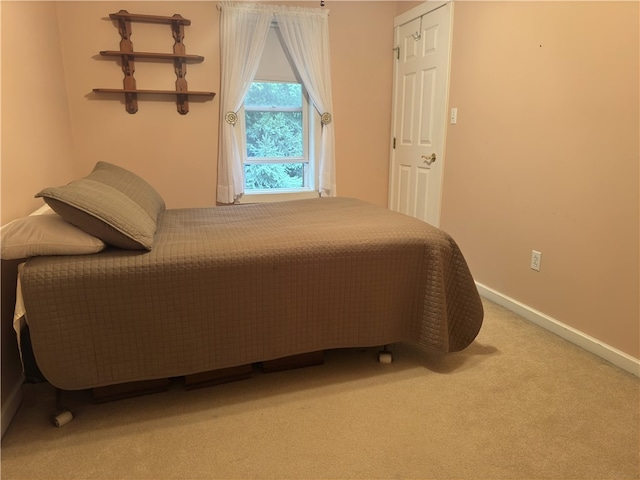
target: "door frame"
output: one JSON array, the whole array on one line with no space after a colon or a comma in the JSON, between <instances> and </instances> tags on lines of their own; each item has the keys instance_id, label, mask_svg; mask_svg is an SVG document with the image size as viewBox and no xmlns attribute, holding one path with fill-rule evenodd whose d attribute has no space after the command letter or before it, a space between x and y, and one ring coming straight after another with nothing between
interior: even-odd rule
<instances>
[{"instance_id":1,"label":"door frame","mask_svg":"<svg viewBox=\"0 0 640 480\"><path fill-rule=\"evenodd\" d=\"M394 29L416 19L433 11L443 6L448 3L451 3L453 8L453 0L428 0L423 3L414 7L407 11L395 17L394 22Z\"/></svg>"},{"instance_id":2,"label":"door frame","mask_svg":"<svg viewBox=\"0 0 640 480\"><path fill-rule=\"evenodd\" d=\"M423 3L414 7L407 11L395 17L393 29L394 47L396 43L397 30L400 26L404 25L440 8L447 4L451 4L449 15L449 42L448 57L445 84L445 96L444 103L445 107L444 116L444 125L443 152L442 157L437 160L441 162L440 189L440 197L438 200L438 208L436 226L440 226L442 195L442 188L444 176L444 163L446 156L446 143L449 124L448 119L450 84L453 35L454 0L428 0ZM392 113L390 139L388 200L388 208L391 209L392 201L392 191L394 179L394 157L395 153L394 144L394 139L396 131L397 79L398 62L394 60L393 68L392 93Z\"/></svg>"}]
</instances>

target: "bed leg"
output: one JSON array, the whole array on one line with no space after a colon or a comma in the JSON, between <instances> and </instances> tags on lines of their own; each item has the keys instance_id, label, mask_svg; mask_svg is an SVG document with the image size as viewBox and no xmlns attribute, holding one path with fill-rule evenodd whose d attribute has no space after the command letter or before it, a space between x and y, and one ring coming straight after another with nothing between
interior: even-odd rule
<instances>
[{"instance_id":1,"label":"bed leg","mask_svg":"<svg viewBox=\"0 0 640 480\"><path fill-rule=\"evenodd\" d=\"M384 345L382 351L381 349L378 353L378 359L379 363L383 363L388 364L392 363L393 359L393 357L392 352L388 350L388 346Z\"/></svg>"},{"instance_id":2,"label":"bed leg","mask_svg":"<svg viewBox=\"0 0 640 480\"><path fill-rule=\"evenodd\" d=\"M74 418L72 413L68 409L64 407L62 401L62 396L63 392L60 388L56 388L56 412L52 417L52 421L55 427L61 427L69 423Z\"/></svg>"}]
</instances>

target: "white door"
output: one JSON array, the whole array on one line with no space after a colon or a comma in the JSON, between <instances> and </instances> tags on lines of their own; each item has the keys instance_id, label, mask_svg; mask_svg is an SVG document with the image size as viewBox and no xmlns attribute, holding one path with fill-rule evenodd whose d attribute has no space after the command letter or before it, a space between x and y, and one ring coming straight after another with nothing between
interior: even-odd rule
<instances>
[{"instance_id":1,"label":"white door","mask_svg":"<svg viewBox=\"0 0 640 480\"><path fill-rule=\"evenodd\" d=\"M452 8L451 3L433 2L429 1L397 17L395 21L396 59L394 73L394 91L393 108L389 208L417 218L439 227L443 167L450 56Z\"/></svg>"}]
</instances>

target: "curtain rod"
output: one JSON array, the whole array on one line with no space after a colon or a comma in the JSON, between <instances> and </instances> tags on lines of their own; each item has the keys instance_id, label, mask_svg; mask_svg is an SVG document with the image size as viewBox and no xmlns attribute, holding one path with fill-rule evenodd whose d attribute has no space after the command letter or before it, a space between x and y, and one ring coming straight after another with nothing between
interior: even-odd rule
<instances>
[{"instance_id":1,"label":"curtain rod","mask_svg":"<svg viewBox=\"0 0 640 480\"><path fill-rule=\"evenodd\" d=\"M216 9L219 11L223 10L222 9L222 3L217 3L216 5ZM325 7L325 0L320 0L320 7ZM256 5L261 4L259 3L253 3ZM302 8L308 8L306 7L299 7ZM241 2L239 3L243 3L245 2ZM270 4L265 4L268 5ZM282 6L281 4L280 6Z\"/></svg>"}]
</instances>

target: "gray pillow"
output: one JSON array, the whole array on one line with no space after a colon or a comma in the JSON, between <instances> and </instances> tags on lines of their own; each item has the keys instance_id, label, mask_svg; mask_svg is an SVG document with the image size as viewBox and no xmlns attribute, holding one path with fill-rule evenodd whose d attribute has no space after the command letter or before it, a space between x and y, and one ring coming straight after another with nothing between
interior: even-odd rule
<instances>
[{"instance_id":1,"label":"gray pillow","mask_svg":"<svg viewBox=\"0 0 640 480\"><path fill-rule=\"evenodd\" d=\"M51 208L68 222L111 245L125 249L142 249L151 250L156 229L157 216L165 209L164 201L152 187L138 176L120 167L99 161L93 172L86 177L64 186L47 188L38 193L35 197L42 197Z\"/></svg>"},{"instance_id":2,"label":"gray pillow","mask_svg":"<svg viewBox=\"0 0 640 480\"><path fill-rule=\"evenodd\" d=\"M140 177L133 173L121 167L99 160L93 170L86 178L108 185L122 192L138 204L155 220L161 212L165 210L165 202L155 189L148 183Z\"/></svg>"}]
</instances>

